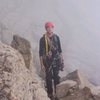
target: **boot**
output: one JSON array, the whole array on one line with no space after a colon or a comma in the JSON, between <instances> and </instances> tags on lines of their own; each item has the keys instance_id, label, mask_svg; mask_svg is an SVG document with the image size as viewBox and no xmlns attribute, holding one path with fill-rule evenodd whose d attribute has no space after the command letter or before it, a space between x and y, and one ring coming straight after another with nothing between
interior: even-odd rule
<instances>
[{"instance_id":1,"label":"boot","mask_svg":"<svg viewBox=\"0 0 100 100\"><path fill-rule=\"evenodd\" d=\"M52 94L48 94L48 96L50 99L51 100L55 100Z\"/></svg>"}]
</instances>

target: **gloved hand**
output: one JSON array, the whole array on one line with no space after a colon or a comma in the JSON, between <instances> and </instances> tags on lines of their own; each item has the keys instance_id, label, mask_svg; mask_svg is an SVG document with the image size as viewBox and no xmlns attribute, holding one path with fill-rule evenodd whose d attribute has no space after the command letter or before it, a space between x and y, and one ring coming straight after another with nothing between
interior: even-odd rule
<instances>
[{"instance_id":1,"label":"gloved hand","mask_svg":"<svg viewBox=\"0 0 100 100\"><path fill-rule=\"evenodd\" d=\"M63 71L64 67L64 60L60 59L60 61L59 70Z\"/></svg>"}]
</instances>

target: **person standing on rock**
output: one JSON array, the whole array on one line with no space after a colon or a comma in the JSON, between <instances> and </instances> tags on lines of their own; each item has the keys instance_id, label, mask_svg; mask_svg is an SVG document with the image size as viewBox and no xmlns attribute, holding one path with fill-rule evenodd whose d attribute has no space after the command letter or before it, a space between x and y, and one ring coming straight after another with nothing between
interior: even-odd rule
<instances>
[{"instance_id":1,"label":"person standing on rock","mask_svg":"<svg viewBox=\"0 0 100 100\"><path fill-rule=\"evenodd\" d=\"M53 96L53 84L52 80L54 80L54 81L55 93L56 91L56 85L60 83L60 78L58 74L59 74L59 70L63 71L64 64L63 63L62 49L61 48L60 39L58 35L53 33L54 28L54 24L51 22L46 22L45 25L46 32L45 33L40 39L39 46L39 53L41 68L43 72L44 70L46 74L46 78L47 92L49 97L52 98Z\"/></svg>"}]
</instances>

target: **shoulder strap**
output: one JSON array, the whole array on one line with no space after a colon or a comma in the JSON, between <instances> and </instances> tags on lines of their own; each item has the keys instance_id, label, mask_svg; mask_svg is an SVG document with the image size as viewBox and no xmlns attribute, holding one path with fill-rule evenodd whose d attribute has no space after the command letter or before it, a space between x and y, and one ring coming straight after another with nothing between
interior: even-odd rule
<instances>
[{"instance_id":1,"label":"shoulder strap","mask_svg":"<svg viewBox=\"0 0 100 100\"><path fill-rule=\"evenodd\" d=\"M56 34L54 34L54 41L57 45L58 42L58 39Z\"/></svg>"},{"instance_id":2,"label":"shoulder strap","mask_svg":"<svg viewBox=\"0 0 100 100\"><path fill-rule=\"evenodd\" d=\"M55 46L57 50L58 48L58 38L56 34L54 34L53 38L53 42L54 48Z\"/></svg>"}]
</instances>

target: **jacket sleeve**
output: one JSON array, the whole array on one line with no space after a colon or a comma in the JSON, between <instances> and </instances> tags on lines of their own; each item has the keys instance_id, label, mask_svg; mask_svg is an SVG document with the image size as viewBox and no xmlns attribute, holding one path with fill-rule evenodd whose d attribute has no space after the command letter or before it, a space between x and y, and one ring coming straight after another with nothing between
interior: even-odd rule
<instances>
[{"instance_id":1,"label":"jacket sleeve","mask_svg":"<svg viewBox=\"0 0 100 100\"><path fill-rule=\"evenodd\" d=\"M39 42L39 56L43 56L43 38L41 38Z\"/></svg>"}]
</instances>

